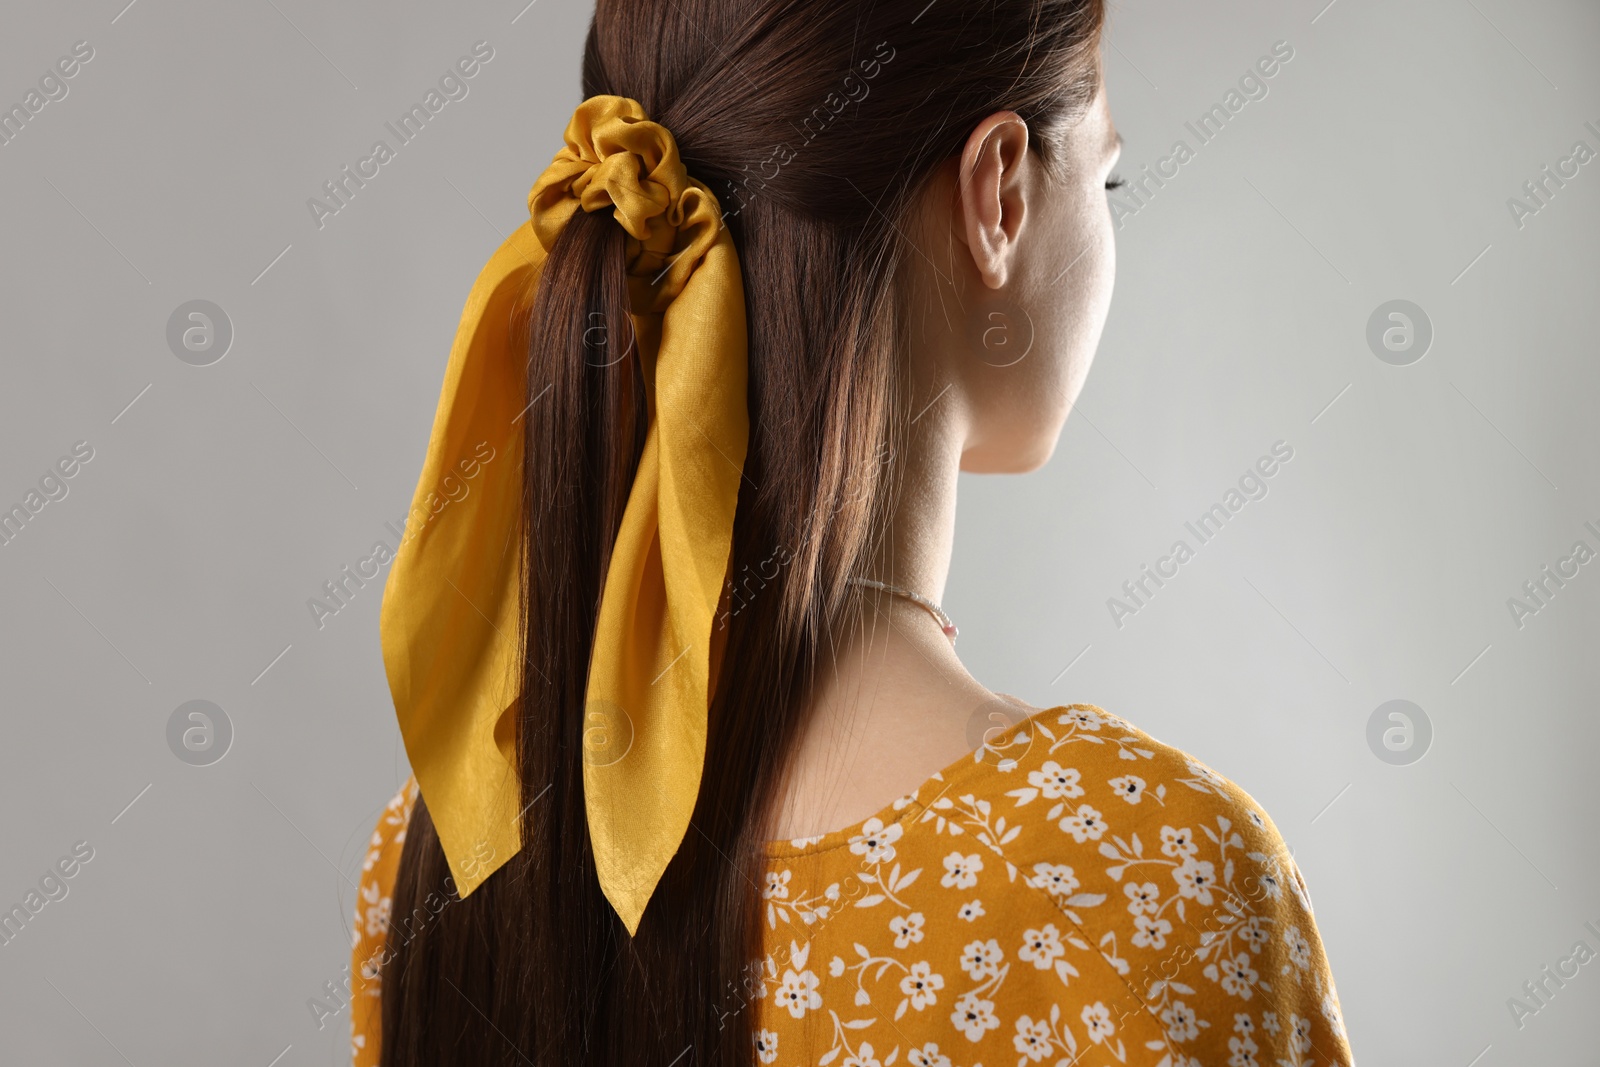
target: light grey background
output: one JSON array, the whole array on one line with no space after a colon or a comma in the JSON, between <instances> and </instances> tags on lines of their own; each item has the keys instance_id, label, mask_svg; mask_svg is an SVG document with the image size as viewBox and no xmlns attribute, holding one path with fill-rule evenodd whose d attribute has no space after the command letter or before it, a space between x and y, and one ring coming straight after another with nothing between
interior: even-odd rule
<instances>
[{"instance_id":1,"label":"light grey background","mask_svg":"<svg viewBox=\"0 0 1600 1067\"><path fill-rule=\"evenodd\" d=\"M1360 1063L1593 1065L1600 963L1590 963L1519 1031L1505 1002L1600 924L1594 703L1600 563L1590 563L1519 629L1506 601L1581 539L1600 549L1595 406L1600 161L1591 162L1519 229L1505 202L1581 139L1600 151L1600 10L1580 0L1169 4L1132 0L1117 9L1106 55L1113 114L1127 140L1122 175L1156 161L1280 39L1295 58L1120 229L1118 289L1094 373L1051 464L1026 478L966 478L947 605L977 677L1038 704L1094 702L1193 752L1248 788L1273 814L1308 877ZM555 0L425 5L113 1L8 6L0 39L0 104L10 107L79 39L95 56L1 153L0 507L10 508L80 439L95 456L0 554L0 907L9 908L78 840L95 856L0 954L0 1060L29 1064L304 1065L347 1061L346 1014L319 1031L306 1002L346 966L354 882L375 815L406 774L379 653L376 582L318 630L305 601L382 539L411 501L457 316L476 270L524 215L526 190L554 152L574 104L588 5ZM305 204L480 39L495 51L469 88L319 230ZM1106 604L1279 439L1295 457L1135 615L1117 627ZM172 310L195 298L216 302L233 322L232 350L210 367L180 362L165 341ZM213 766L188 766L167 748L167 719L189 700L213 700L232 720L232 750ZM1436 336L1420 363L1389 366L1366 347L1368 315L1393 298L1425 308ZM1368 716L1397 697L1424 708L1435 736L1421 762L1392 767L1367 748Z\"/></svg>"}]
</instances>

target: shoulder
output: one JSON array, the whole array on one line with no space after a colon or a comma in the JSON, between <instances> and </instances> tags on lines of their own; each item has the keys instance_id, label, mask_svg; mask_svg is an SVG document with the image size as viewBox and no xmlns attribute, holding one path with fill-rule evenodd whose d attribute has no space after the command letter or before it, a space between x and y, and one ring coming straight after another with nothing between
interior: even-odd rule
<instances>
[{"instance_id":1,"label":"shoulder","mask_svg":"<svg viewBox=\"0 0 1600 1067\"><path fill-rule=\"evenodd\" d=\"M1159 834L1161 827L1180 822L1211 827L1221 834L1239 833L1241 841L1274 846L1270 851L1287 853L1266 811L1242 788L1189 753L1159 741L1122 718L1093 705L1077 704L1036 711L978 748L968 763L945 776L949 781L927 805L935 813L970 796L973 803L1010 810L1014 822L1052 824L1076 844L1095 846L1142 830Z\"/></svg>"},{"instance_id":2,"label":"shoulder","mask_svg":"<svg viewBox=\"0 0 1600 1067\"><path fill-rule=\"evenodd\" d=\"M352 953L350 971L352 1057L354 1067L367 1067L378 1064L378 1043L381 1032L381 974L386 948L393 890L410 819L419 792L415 778L408 779L385 806L370 837L358 889L352 933Z\"/></svg>"},{"instance_id":3,"label":"shoulder","mask_svg":"<svg viewBox=\"0 0 1600 1067\"><path fill-rule=\"evenodd\" d=\"M1099 843L1110 831L1182 819L1211 821L1218 816L1262 837L1277 837L1267 812L1243 789L1189 753L1159 741L1122 718L1094 705L1074 704L1010 715L1011 725L990 732L970 755L932 778L906 801L922 810L915 822L935 822L961 809L1008 812L1014 829L1026 823L1054 823L1078 845Z\"/></svg>"},{"instance_id":4,"label":"shoulder","mask_svg":"<svg viewBox=\"0 0 1600 1067\"><path fill-rule=\"evenodd\" d=\"M1247 792L1195 757L1090 704L1035 711L921 789L904 824L902 849L939 861L958 884L978 864L1003 869L1003 877L990 881L989 902L1029 929L1012 932L1022 973L1035 972L1051 1005L1065 1000L1077 1018L1076 987L1088 1038L1119 1032L1173 1057L1170 1063L1223 1062L1246 1051L1266 1062L1309 1063L1350 1062L1338 1004L1303 879L1273 820ZM1102 1003L1085 988L1092 973L1108 991ZM1053 925L1040 925L1040 900Z\"/></svg>"},{"instance_id":5,"label":"shoulder","mask_svg":"<svg viewBox=\"0 0 1600 1067\"><path fill-rule=\"evenodd\" d=\"M1221 835L1264 846L1281 860L1289 858L1275 827L1262 807L1242 788L1190 754L1159 741L1121 718L1093 705L1077 704L1037 711L986 741L961 765L947 770L920 801L924 821L961 808L1009 813L1016 834L1007 841L1019 841L1023 825L1050 825L1077 845L1105 854L1103 844L1142 831L1165 842L1160 829L1178 823L1209 827Z\"/></svg>"}]
</instances>

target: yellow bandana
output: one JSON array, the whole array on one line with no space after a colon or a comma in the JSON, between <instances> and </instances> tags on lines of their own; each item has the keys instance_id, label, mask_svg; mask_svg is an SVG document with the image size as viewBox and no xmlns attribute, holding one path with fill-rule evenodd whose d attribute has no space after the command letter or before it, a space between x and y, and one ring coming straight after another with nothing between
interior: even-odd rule
<instances>
[{"instance_id":1,"label":"yellow bandana","mask_svg":"<svg viewBox=\"0 0 1600 1067\"><path fill-rule=\"evenodd\" d=\"M748 440L746 319L737 253L712 191L687 175L672 135L631 99L596 95L577 107L560 152L529 193L530 219L508 237L482 270L468 297L451 353L406 536L387 581L381 616L382 651L402 738L461 897L467 895L520 848L514 714L520 670L516 637L521 595L520 548L508 534L519 525L524 417L538 400L526 381L527 353L512 342L548 250L573 212L611 209L626 231L631 313L650 404L649 431L605 579L587 685L584 794L599 882L631 935L688 826L701 781L711 683L712 625L728 567L734 513Z\"/></svg>"}]
</instances>

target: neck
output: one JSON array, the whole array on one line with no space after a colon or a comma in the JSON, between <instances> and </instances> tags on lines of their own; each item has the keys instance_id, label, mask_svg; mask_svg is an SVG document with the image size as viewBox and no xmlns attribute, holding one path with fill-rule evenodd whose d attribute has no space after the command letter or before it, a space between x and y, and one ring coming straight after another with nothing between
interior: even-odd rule
<instances>
[{"instance_id":1,"label":"neck","mask_svg":"<svg viewBox=\"0 0 1600 1067\"><path fill-rule=\"evenodd\" d=\"M903 792L916 787L927 775L969 751L967 719L992 696L969 675L937 620L919 605L887 592L852 586L852 595L860 605L830 637L818 664L811 710L790 780L793 799L780 818L780 836L810 835L865 817L899 794L877 795L893 779ZM958 476L964 433L947 395L913 423L905 451L897 457L900 483L896 501L872 564L856 575L917 592L937 603L942 601L952 552Z\"/></svg>"},{"instance_id":2,"label":"neck","mask_svg":"<svg viewBox=\"0 0 1600 1067\"><path fill-rule=\"evenodd\" d=\"M910 428L898 465L899 484L888 522L870 565L856 575L918 594L942 606L953 548L958 483L964 429L948 394L923 411ZM970 680L935 617L917 604L887 592L858 587L855 592L862 604L861 623L835 636L835 671L847 675L852 667L927 677L941 685Z\"/></svg>"},{"instance_id":3,"label":"neck","mask_svg":"<svg viewBox=\"0 0 1600 1067\"><path fill-rule=\"evenodd\" d=\"M925 693L974 684L940 624L926 608L886 591L858 587L852 592L862 605L858 624L847 624L834 637L832 664L824 664L824 677L819 678L819 696L836 716L863 717L892 695ZM929 411L911 428L906 450L899 457L899 490L885 531L869 566L857 570L859 576L918 593L941 606L955 542L955 492L962 462L962 437L947 419L936 418L936 411Z\"/></svg>"},{"instance_id":4,"label":"neck","mask_svg":"<svg viewBox=\"0 0 1600 1067\"><path fill-rule=\"evenodd\" d=\"M910 589L938 603L942 601L952 554L961 450L960 436L952 430L949 419L941 419L930 409L912 427L900 465L900 486L885 533L870 569L859 576Z\"/></svg>"}]
</instances>

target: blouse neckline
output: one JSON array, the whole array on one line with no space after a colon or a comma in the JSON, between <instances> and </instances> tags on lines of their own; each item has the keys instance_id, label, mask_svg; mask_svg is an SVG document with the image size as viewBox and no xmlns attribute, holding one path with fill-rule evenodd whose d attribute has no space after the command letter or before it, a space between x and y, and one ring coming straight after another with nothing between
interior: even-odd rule
<instances>
[{"instance_id":1,"label":"blouse neckline","mask_svg":"<svg viewBox=\"0 0 1600 1067\"><path fill-rule=\"evenodd\" d=\"M922 782L912 791L897 798L867 818L839 829L816 836L766 841L762 853L769 858L789 858L828 852L866 836L869 823L875 833L900 822L909 814L923 809L929 801L919 799L930 786L939 785L937 792L944 793L979 773L981 768L987 767L1005 771L1016 765L1016 760L1003 755L985 760L979 755L987 749L1003 754L1014 744L1025 744L1030 740L1027 734L1043 716L1078 709L1089 710L1103 717L1110 717L1100 707L1087 704L1071 704L1041 709L1009 726L988 742L960 757Z\"/></svg>"}]
</instances>

